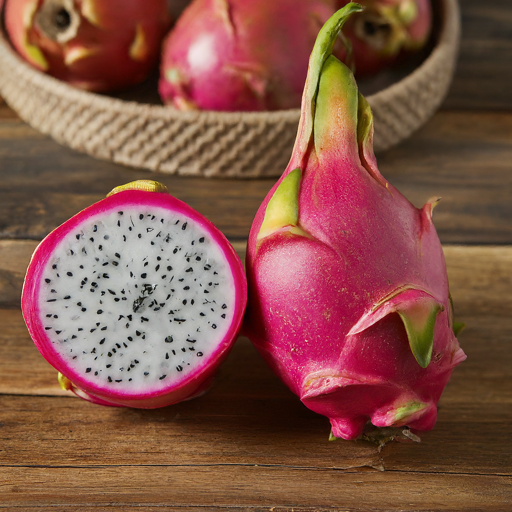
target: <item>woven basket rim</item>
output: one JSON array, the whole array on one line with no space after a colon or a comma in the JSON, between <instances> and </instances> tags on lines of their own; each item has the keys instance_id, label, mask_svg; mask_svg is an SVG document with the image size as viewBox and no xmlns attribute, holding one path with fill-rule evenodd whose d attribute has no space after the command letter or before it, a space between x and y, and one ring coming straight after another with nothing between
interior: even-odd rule
<instances>
[{"instance_id":1,"label":"woven basket rim","mask_svg":"<svg viewBox=\"0 0 512 512\"><path fill-rule=\"evenodd\" d=\"M0 33L0 56L2 52L15 61L19 71L25 75L29 81L41 88L68 99L83 104L94 102L95 106L111 112L128 112L164 118L168 120L177 119L189 121L207 123L211 122L230 123L242 121L248 123L253 122L287 120L296 120L300 113L300 109L254 112L189 111L179 111L170 106L145 104L130 100L124 100L78 89L36 69L22 59L12 47L9 41L2 23ZM430 68L435 67L436 61L441 58L447 47L452 47L458 43L458 36L459 10L457 0L440 0L441 14L441 27L437 41L430 53L421 64L405 77L376 93L368 96L375 102L385 101L387 97L395 94L398 89L405 88L417 81L420 76Z\"/></svg>"}]
</instances>

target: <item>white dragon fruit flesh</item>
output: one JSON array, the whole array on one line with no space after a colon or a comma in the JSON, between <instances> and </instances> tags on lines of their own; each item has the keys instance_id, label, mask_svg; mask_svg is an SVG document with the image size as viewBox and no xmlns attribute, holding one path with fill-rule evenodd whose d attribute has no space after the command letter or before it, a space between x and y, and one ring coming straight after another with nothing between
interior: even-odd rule
<instances>
[{"instance_id":1,"label":"white dragon fruit flesh","mask_svg":"<svg viewBox=\"0 0 512 512\"><path fill-rule=\"evenodd\" d=\"M186 204L169 195L165 187L157 182L143 180L116 188L104 199L82 211L49 234L36 249L26 275L22 299L22 310L28 329L39 351L60 372L59 379L62 387L85 399L99 404L143 408L161 407L199 395L208 388L216 371L236 340L246 306L246 281L241 261L223 234L210 222Z\"/></svg>"}]
</instances>

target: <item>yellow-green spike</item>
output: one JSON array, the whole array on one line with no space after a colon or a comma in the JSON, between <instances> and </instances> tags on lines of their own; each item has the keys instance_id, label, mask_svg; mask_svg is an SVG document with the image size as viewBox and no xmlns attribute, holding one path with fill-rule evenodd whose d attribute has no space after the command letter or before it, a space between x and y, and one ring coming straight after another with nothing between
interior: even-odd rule
<instances>
[{"instance_id":1,"label":"yellow-green spike","mask_svg":"<svg viewBox=\"0 0 512 512\"><path fill-rule=\"evenodd\" d=\"M149 192L168 193L168 190L166 186L156 181L150 180L138 180L116 187L106 196L109 197L122 191L131 190L144 191Z\"/></svg>"},{"instance_id":2,"label":"yellow-green spike","mask_svg":"<svg viewBox=\"0 0 512 512\"><path fill-rule=\"evenodd\" d=\"M71 390L73 385L72 386L72 382L69 379L59 372L58 375L58 381L60 386L62 390L67 391Z\"/></svg>"},{"instance_id":3,"label":"yellow-green spike","mask_svg":"<svg viewBox=\"0 0 512 512\"><path fill-rule=\"evenodd\" d=\"M401 305L397 310L404 324L408 337L411 349L418 363L422 368L426 368L429 364L431 359L434 337L434 333L437 314L442 310L442 306L433 298L420 300L410 303Z\"/></svg>"},{"instance_id":4,"label":"yellow-green spike","mask_svg":"<svg viewBox=\"0 0 512 512\"><path fill-rule=\"evenodd\" d=\"M292 232L298 234L304 234L301 229L297 227L299 214L298 198L299 194L301 178L301 171L298 167L286 176L275 191L267 206L263 222L257 237L258 241L273 234L281 229L289 226Z\"/></svg>"}]
</instances>

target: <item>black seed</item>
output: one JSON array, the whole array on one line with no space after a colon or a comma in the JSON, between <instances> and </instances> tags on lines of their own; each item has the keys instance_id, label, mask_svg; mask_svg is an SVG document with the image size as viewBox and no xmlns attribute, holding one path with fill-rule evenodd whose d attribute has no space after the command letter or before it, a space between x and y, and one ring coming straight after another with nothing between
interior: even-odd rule
<instances>
[{"instance_id":1,"label":"black seed","mask_svg":"<svg viewBox=\"0 0 512 512\"><path fill-rule=\"evenodd\" d=\"M109 368L113 365L109 364L105 366L107 367L105 368Z\"/></svg>"},{"instance_id":2,"label":"black seed","mask_svg":"<svg viewBox=\"0 0 512 512\"><path fill-rule=\"evenodd\" d=\"M63 298L66 300L68 300L72 297L68 295Z\"/></svg>"},{"instance_id":3,"label":"black seed","mask_svg":"<svg viewBox=\"0 0 512 512\"><path fill-rule=\"evenodd\" d=\"M79 266L80 269L84 269L84 266L82 265Z\"/></svg>"},{"instance_id":4,"label":"black seed","mask_svg":"<svg viewBox=\"0 0 512 512\"><path fill-rule=\"evenodd\" d=\"M140 220L143 220L144 216L143 214L140 214L139 217Z\"/></svg>"},{"instance_id":5,"label":"black seed","mask_svg":"<svg viewBox=\"0 0 512 512\"><path fill-rule=\"evenodd\" d=\"M46 278L45 281L46 283L50 283L52 281L50 279Z\"/></svg>"},{"instance_id":6,"label":"black seed","mask_svg":"<svg viewBox=\"0 0 512 512\"><path fill-rule=\"evenodd\" d=\"M221 318L225 319L226 318L226 314L222 314L221 317Z\"/></svg>"},{"instance_id":7,"label":"black seed","mask_svg":"<svg viewBox=\"0 0 512 512\"><path fill-rule=\"evenodd\" d=\"M192 339L188 339L188 337L186 341L192 343L194 343L198 340Z\"/></svg>"},{"instance_id":8,"label":"black seed","mask_svg":"<svg viewBox=\"0 0 512 512\"><path fill-rule=\"evenodd\" d=\"M93 232L97 232L97 225L94 225L93 230Z\"/></svg>"},{"instance_id":9,"label":"black seed","mask_svg":"<svg viewBox=\"0 0 512 512\"><path fill-rule=\"evenodd\" d=\"M136 333L137 336L140 336L141 334L141 332L137 330Z\"/></svg>"},{"instance_id":10,"label":"black seed","mask_svg":"<svg viewBox=\"0 0 512 512\"><path fill-rule=\"evenodd\" d=\"M130 314L131 315L127 315L128 320L131 321L132 321L132 315Z\"/></svg>"},{"instance_id":11,"label":"black seed","mask_svg":"<svg viewBox=\"0 0 512 512\"><path fill-rule=\"evenodd\" d=\"M51 268L56 269L57 267L57 265L55 264L51 266L53 267Z\"/></svg>"},{"instance_id":12,"label":"black seed","mask_svg":"<svg viewBox=\"0 0 512 512\"><path fill-rule=\"evenodd\" d=\"M90 331L90 333L93 333L96 329L97 328L92 328Z\"/></svg>"},{"instance_id":13,"label":"black seed","mask_svg":"<svg viewBox=\"0 0 512 512\"><path fill-rule=\"evenodd\" d=\"M134 360L135 363L138 364L139 364L139 361L138 360Z\"/></svg>"},{"instance_id":14,"label":"black seed","mask_svg":"<svg viewBox=\"0 0 512 512\"><path fill-rule=\"evenodd\" d=\"M187 224L185 221L185 225L184 223L182 227L181 225L181 228L184 232L186 228L187 230Z\"/></svg>"},{"instance_id":15,"label":"black seed","mask_svg":"<svg viewBox=\"0 0 512 512\"><path fill-rule=\"evenodd\" d=\"M116 343L116 346L119 348L121 348L121 345L118 343Z\"/></svg>"},{"instance_id":16,"label":"black seed","mask_svg":"<svg viewBox=\"0 0 512 512\"><path fill-rule=\"evenodd\" d=\"M117 261L112 261L112 265L113 265L117 267L119 264Z\"/></svg>"},{"instance_id":17,"label":"black seed","mask_svg":"<svg viewBox=\"0 0 512 512\"><path fill-rule=\"evenodd\" d=\"M141 276L142 279L144 279L148 276L147 275L146 273L142 273Z\"/></svg>"},{"instance_id":18,"label":"black seed","mask_svg":"<svg viewBox=\"0 0 512 512\"><path fill-rule=\"evenodd\" d=\"M108 261L104 263L103 262L102 266L106 266L110 263Z\"/></svg>"},{"instance_id":19,"label":"black seed","mask_svg":"<svg viewBox=\"0 0 512 512\"><path fill-rule=\"evenodd\" d=\"M168 343L172 343L173 341L173 337L171 336L169 336L165 338L165 342Z\"/></svg>"},{"instance_id":20,"label":"black seed","mask_svg":"<svg viewBox=\"0 0 512 512\"><path fill-rule=\"evenodd\" d=\"M98 371L96 371L95 374L96 377L98 375Z\"/></svg>"},{"instance_id":21,"label":"black seed","mask_svg":"<svg viewBox=\"0 0 512 512\"><path fill-rule=\"evenodd\" d=\"M53 328L51 327L45 327L45 330L50 330Z\"/></svg>"},{"instance_id":22,"label":"black seed","mask_svg":"<svg viewBox=\"0 0 512 512\"><path fill-rule=\"evenodd\" d=\"M122 382L122 379L120 379L118 380L114 381L118 383Z\"/></svg>"},{"instance_id":23,"label":"black seed","mask_svg":"<svg viewBox=\"0 0 512 512\"><path fill-rule=\"evenodd\" d=\"M189 272L193 272L193 268L191 267L190 267L184 271L188 273Z\"/></svg>"},{"instance_id":24,"label":"black seed","mask_svg":"<svg viewBox=\"0 0 512 512\"><path fill-rule=\"evenodd\" d=\"M78 328L77 330L80 332L81 331L83 331L83 328Z\"/></svg>"},{"instance_id":25,"label":"black seed","mask_svg":"<svg viewBox=\"0 0 512 512\"><path fill-rule=\"evenodd\" d=\"M194 305L195 302L193 298L191 301L191 305Z\"/></svg>"},{"instance_id":26,"label":"black seed","mask_svg":"<svg viewBox=\"0 0 512 512\"><path fill-rule=\"evenodd\" d=\"M119 302L121 300L119 298L115 298L114 300L115 302Z\"/></svg>"},{"instance_id":27,"label":"black seed","mask_svg":"<svg viewBox=\"0 0 512 512\"><path fill-rule=\"evenodd\" d=\"M47 314L46 316L47 318L51 318L52 316L52 314Z\"/></svg>"},{"instance_id":28,"label":"black seed","mask_svg":"<svg viewBox=\"0 0 512 512\"><path fill-rule=\"evenodd\" d=\"M105 235L104 238L106 240L110 239L109 238L109 235Z\"/></svg>"},{"instance_id":29,"label":"black seed","mask_svg":"<svg viewBox=\"0 0 512 512\"><path fill-rule=\"evenodd\" d=\"M99 245L98 248L101 252L103 248L102 245Z\"/></svg>"},{"instance_id":30,"label":"black seed","mask_svg":"<svg viewBox=\"0 0 512 512\"><path fill-rule=\"evenodd\" d=\"M159 380L163 380L166 376L167 375L162 375L159 379Z\"/></svg>"},{"instance_id":31,"label":"black seed","mask_svg":"<svg viewBox=\"0 0 512 512\"><path fill-rule=\"evenodd\" d=\"M202 312L200 312L200 316L204 316L203 317L206 315Z\"/></svg>"},{"instance_id":32,"label":"black seed","mask_svg":"<svg viewBox=\"0 0 512 512\"><path fill-rule=\"evenodd\" d=\"M186 349L185 348L181 348L182 352L186 352Z\"/></svg>"},{"instance_id":33,"label":"black seed","mask_svg":"<svg viewBox=\"0 0 512 512\"><path fill-rule=\"evenodd\" d=\"M199 240L200 243L204 243L205 239L204 237L201 237Z\"/></svg>"},{"instance_id":34,"label":"black seed","mask_svg":"<svg viewBox=\"0 0 512 512\"><path fill-rule=\"evenodd\" d=\"M107 326L105 326L101 328L101 331L106 331L107 330Z\"/></svg>"},{"instance_id":35,"label":"black seed","mask_svg":"<svg viewBox=\"0 0 512 512\"><path fill-rule=\"evenodd\" d=\"M98 311L97 309L97 314L102 314L103 312L103 310L99 309Z\"/></svg>"},{"instance_id":36,"label":"black seed","mask_svg":"<svg viewBox=\"0 0 512 512\"><path fill-rule=\"evenodd\" d=\"M185 298L182 302L183 305L186 305L187 304L187 300Z\"/></svg>"},{"instance_id":37,"label":"black seed","mask_svg":"<svg viewBox=\"0 0 512 512\"><path fill-rule=\"evenodd\" d=\"M133 341L133 338L132 337L128 337L126 338L130 341Z\"/></svg>"},{"instance_id":38,"label":"black seed","mask_svg":"<svg viewBox=\"0 0 512 512\"><path fill-rule=\"evenodd\" d=\"M175 350L172 350L173 355L177 355L176 354Z\"/></svg>"},{"instance_id":39,"label":"black seed","mask_svg":"<svg viewBox=\"0 0 512 512\"><path fill-rule=\"evenodd\" d=\"M115 253L115 255L117 258L121 258L120 254L119 253Z\"/></svg>"},{"instance_id":40,"label":"black seed","mask_svg":"<svg viewBox=\"0 0 512 512\"><path fill-rule=\"evenodd\" d=\"M63 331L60 330L55 332L57 333L55 334L59 334Z\"/></svg>"},{"instance_id":41,"label":"black seed","mask_svg":"<svg viewBox=\"0 0 512 512\"><path fill-rule=\"evenodd\" d=\"M109 275L106 273L104 273L102 277L106 279L109 279Z\"/></svg>"},{"instance_id":42,"label":"black seed","mask_svg":"<svg viewBox=\"0 0 512 512\"><path fill-rule=\"evenodd\" d=\"M108 288L108 292L113 295L115 295L117 294L113 291L109 289Z\"/></svg>"},{"instance_id":43,"label":"black seed","mask_svg":"<svg viewBox=\"0 0 512 512\"><path fill-rule=\"evenodd\" d=\"M111 384L112 380L110 376L109 375L108 380Z\"/></svg>"},{"instance_id":44,"label":"black seed","mask_svg":"<svg viewBox=\"0 0 512 512\"><path fill-rule=\"evenodd\" d=\"M179 365L179 366L176 367L177 371L180 372L183 370L183 367Z\"/></svg>"},{"instance_id":45,"label":"black seed","mask_svg":"<svg viewBox=\"0 0 512 512\"><path fill-rule=\"evenodd\" d=\"M87 368L86 371L86 373L90 373L92 370L92 368Z\"/></svg>"},{"instance_id":46,"label":"black seed","mask_svg":"<svg viewBox=\"0 0 512 512\"><path fill-rule=\"evenodd\" d=\"M176 254L178 252L178 248L176 248L173 250L173 254Z\"/></svg>"},{"instance_id":47,"label":"black seed","mask_svg":"<svg viewBox=\"0 0 512 512\"><path fill-rule=\"evenodd\" d=\"M156 273L159 269L161 267L159 266L161 265L157 265L155 268Z\"/></svg>"},{"instance_id":48,"label":"black seed","mask_svg":"<svg viewBox=\"0 0 512 512\"><path fill-rule=\"evenodd\" d=\"M205 289L204 292L205 294L209 294L209 291Z\"/></svg>"},{"instance_id":49,"label":"black seed","mask_svg":"<svg viewBox=\"0 0 512 512\"><path fill-rule=\"evenodd\" d=\"M215 329L217 328L217 325L216 324L212 324L212 328Z\"/></svg>"},{"instance_id":50,"label":"black seed","mask_svg":"<svg viewBox=\"0 0 512 512\"><path fill-rule=\"evenodd\" d=\"M189 290L190 288L190 286L186 286L182 289L185 290Z\"/></svg>"},{"instance_id":51,"label":"black seed","mask_svg":"<svg viewBox=\"0 0 512 512\"><path fill-rule=\"evenodd\" d=\"M142 236L139 232L138 237L140 240L142 237Z\"/></svg>"},{"instance_id":52,"label":"black seed","mask_svg":"<svg viewBox=\"0 0 512 512\"><path fill-rule=\"evenodd\" d=\"M126 242L127 240L126 235L123 235L123 241Z\"/></svg>"},{"instance_id":53,"label":"black seed","mask_svg":"<svg viewBox=\"0 0 512 512\"><path fill-rule=\"evenodd\" d=\"M203 353L201 352L197 352L197 357L202 357L203 355Z\"/></svg>"},{"instance_id":54,"label":"black seed","mask_svg":"<svg viewBox=\"0 0 512 512\"><path fill-rule=\"evenodd\" d=\"M225 305L224 303L222 306L222 309L226 309L227 307L226 303Z\"/></svg>"},{"instance_id":55,"label":"black seed","mask_svg":"<svg viewBox=\"0 0 512 512\"><path fill-rule=\"evenodd\" d=\"M147 318L143 317L141 317L141 322L145 321L148 322L149 320Z\"/></svg>"}]
</instances>

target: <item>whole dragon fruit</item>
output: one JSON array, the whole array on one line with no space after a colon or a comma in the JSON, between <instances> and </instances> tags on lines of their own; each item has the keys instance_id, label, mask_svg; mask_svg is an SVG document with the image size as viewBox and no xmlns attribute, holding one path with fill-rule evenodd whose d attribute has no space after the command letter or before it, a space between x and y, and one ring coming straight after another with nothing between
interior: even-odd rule
<instances>
[{"instance_id":1,"label":"whole dragon fruit","mask_svg":"<svg viewBox=\"0 0 512 512\"><path fill-rule=\"evenodd\" d=\"M166 0L5 0L5 23L11 42L21 56L36 68L80 88L92 91L106 91L118 89L142 82L157 63L162 40L170 24Z\"/></svg>"},{"instance_id":2,"label":"whole dragon fruit","mask_svg":"<svg viewBox=\"0 0 512 512\"><path fill-rule=\"evenodd\" d=\"M160 77L159 90L163 102L184 110L193 109L231 111L254 111L298 108L307 73L308 60L317 34L323 24L335 11L334 0L208 0L194 0L182 15L164 43Z\"/></svg>"},{"instance_id":3,"label":"whole dragon fruit","mask_svg":"<svg viewBox=\"0 0 512 512\"><path fill-rule=\"evenodd\" d=\"M197 396L207 389L217 369L236 340L246 306L246 280L241 262L229 243L217 228L189 206L169 195L163 185L149 181L137 181L113 190L107 198L82 211L48 235L36 249L26 275L22 299L23 315L34 342L45 359L59 371L61 386L94 403L142 408L160 407Z\"/></svg>"},{"instance_id":4,"label":"whole dragon fruit","mask_svg":"<svg viewBox=\"0 0 512 512\"><path fill-rule=\"evenodd\" d=\"M353 16L347 22L344 33L352 44L352 55L356 77L370 76L393 64L398 61L404 56L418 51L427 43L432 27L432 13L431 0L361 0L361 4L365 7L364 11ZM347 0L339 0L338 7L347 4Z\"/></svg>"},{"instance_id":5,"label":"whole dragon fruit","mask_svg":"<svg viewBox=\"0 0 512 512\"><path fill-rule=\"evenodd\" d=\"M331 54L334 41L348 16L360 10L360 5L351 3L335 14L321 30L311 56L297 138L289 165L258 210L249 236L246 269L250 288L245 331L269 365L306 406L330 418L333 436L348 439L358 438L369 419L377 427L407 426L420 430L432 429L436 420L436 405L454 367L466 357L456 340L443 251L432 222L432 211L436 201L430 201L421 209L417 209L379 173L372 148L373 122L369 105L359 92L351 71Z\"/></svg>"}]
</instances>

